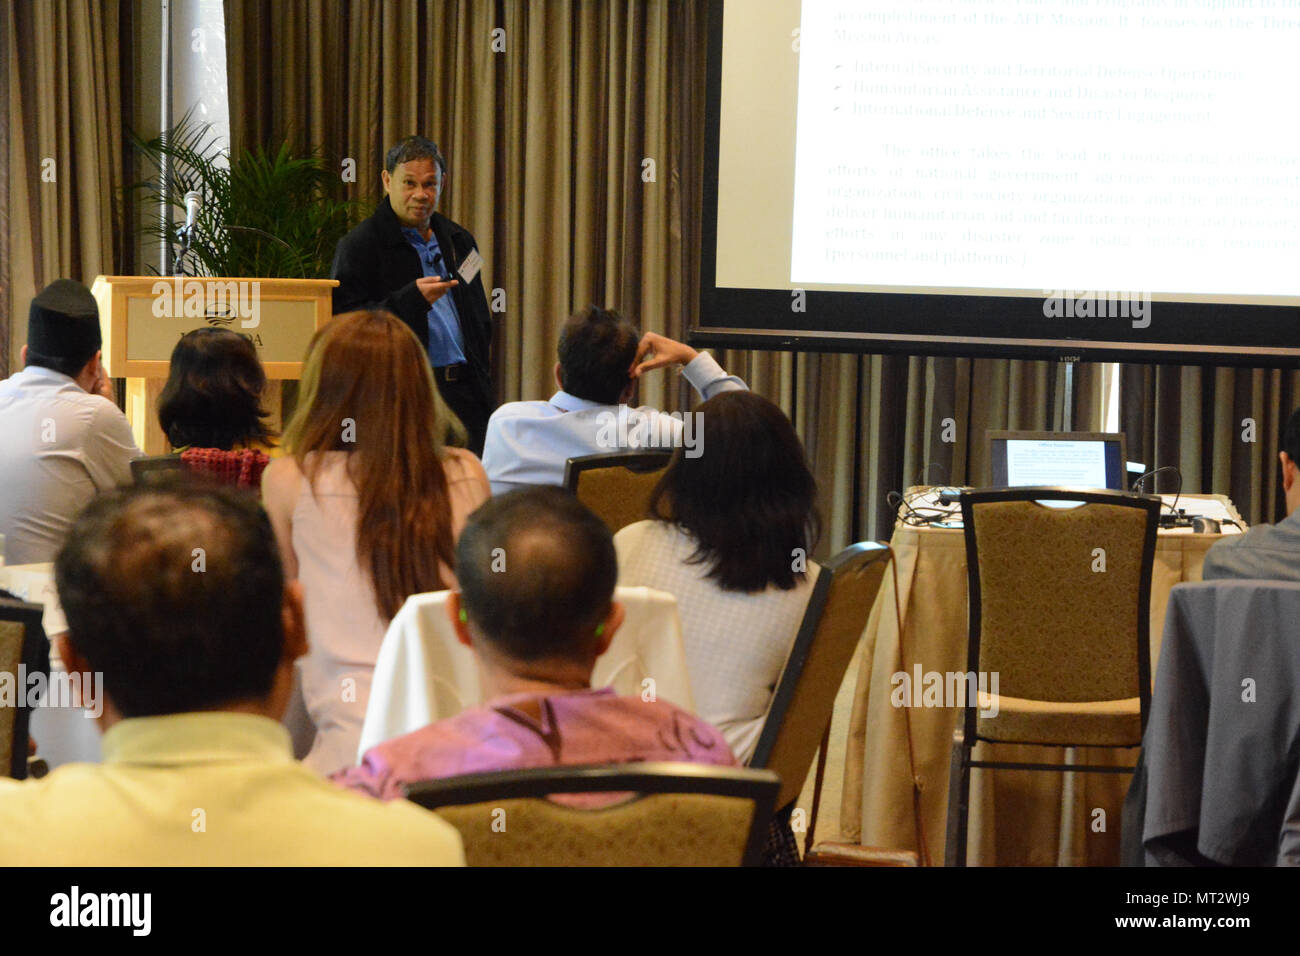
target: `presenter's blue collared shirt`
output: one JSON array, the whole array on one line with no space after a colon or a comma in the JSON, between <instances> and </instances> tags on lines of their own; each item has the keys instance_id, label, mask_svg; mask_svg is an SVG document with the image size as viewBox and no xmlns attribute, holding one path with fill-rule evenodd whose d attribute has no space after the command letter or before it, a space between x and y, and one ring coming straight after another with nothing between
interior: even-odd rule
<instances>
[{"instance_id":1,"label":"presenter's blue collared shirt","mask_svg":"<svg viewBox=\"0 0 1300 956\"><path fill-rule=\"evenodd\" d=\"M494 495L532 485L562 485L567 458L634 448L700 447L704 436L694 427L688 431L680 414L675 416L647 406L636 408L592 402L559 390L549 401L524 401L507 403L498 408L489 419L482 461ZM748 389L740 378L728 375L708 352L702 352L682 369L682 373L705 401L721 391Z\"/></svg>"},{"instance_id":2,"label":"presenter's blue collared shirt","mask_svg":"<svg viewBox=\"0 0 1300 956\"><path fill-rule=\"evenodd\" d=\"M426 344L431 364L434 368L465 363L464 343L454 299L449 290L430 306L427 318L428 326ZM449 264L445 260L436 237L431 231L427 242L416 228L404 227L402 232L419 256L425 277L449 278L450 274Z\"/></svg>"}]
</instances>

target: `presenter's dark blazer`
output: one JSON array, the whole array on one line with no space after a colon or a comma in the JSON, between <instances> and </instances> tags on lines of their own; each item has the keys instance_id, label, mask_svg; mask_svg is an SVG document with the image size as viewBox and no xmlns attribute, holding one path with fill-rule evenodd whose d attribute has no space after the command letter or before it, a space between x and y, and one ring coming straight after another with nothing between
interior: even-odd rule
<instances>
[{"instance_id":1,"label":"presenter's dark blazer","mask_svg":"<svg viewBox=\"0 0 1300 956\"><path fill-rule=\"evenodd\" d=\"M424 274L418 254L401 232L401 225L385 195L374 213L344 236L336 248L331 275L341 283L333 291L333 310L335 314L361 309L385 309L395 314L412 329L421 343L427 343L429 305L415 284ZM434 376L445 401L462 420L470 434L470 449L481 455L487 421L496 404L491 378L492 323L481 273L468 284L462 283L450 291L459 317L467 365L456 372L453 380L441 370ZM431 227L454 278L459 278L458 267L477 245L470 232L436 211L431 218Z\"/></svg>"}]
</instances>

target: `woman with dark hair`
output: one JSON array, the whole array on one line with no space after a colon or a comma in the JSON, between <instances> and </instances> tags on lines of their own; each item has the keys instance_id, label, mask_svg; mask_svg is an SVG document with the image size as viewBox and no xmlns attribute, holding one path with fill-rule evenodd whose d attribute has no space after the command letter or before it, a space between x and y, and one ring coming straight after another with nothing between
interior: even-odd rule
<instances>
[{"instance_id":1,"label":"woman with dark hair","mask_svg":"<svg viewBox=\"0 0 1300 956\"><path fill-rule=\"evenodd\" d=\"M304 763L322 774L355 764L374 666L388 625L409 595L455 587L454 546L469 514L491 495L482 465L471 452L447 444L448 435L463 443L465 430L437 392L424 346L401 320L385 311L360 311L336 316L313 336L304 364L298 406L283 435L287 455L273 462L262 477L263 499L280 547L286 578L301 582L309 649L300 662L302 700L317 734Z\"/></svg>"},{"instance_id":2,"label":"woman with dark hair","mask_svg":"<svg viewBox=\"0 0 1300 956\"><path fill-rule=\"evenodd\" d=\"M699 716L720 729L741 764L752 755L779 676L795 638L819 568L807 558L819 528L815 481L790 421L775 404L751 392L729 391L709 399L698 408L701 443L694 458L678 449L653 494L650 506L651 519L630 525L614 535L622 585L653 587L676 595L679 603L688 668Z\"/></svg>"},{"instance_id":3,"label":"woman with dark hair","mask_svg":"<svg viewBox=\"0 0 1300 956\"><path fill-rule=\"evenodd\" d=\"M163 430L187 471L213 478L217 481L256 491L259 486L261 474L278 449L273 446L274 434L266 423L267 413L260 404L267 377L251 340L230 330L204 327L185 333L172 351L168 379L159 398L158 417Z\"/></svg>"},{"instance_id":4,"label":"woman with dark hair","mask_svg":"<svg viewBox=\"0 0 1300 956\"><path fill-rule=\"evenodd\" d=\"M190 447L230 451L244 448L269 449L274 433L266 424L267 413L260 405L267 377L253 345L246 337L225 329L203 327L186 333L177 343L171 355L169 376L159 398L158 413L159 422L171 445L178 450Z\"/></svg>"}]
</instances>

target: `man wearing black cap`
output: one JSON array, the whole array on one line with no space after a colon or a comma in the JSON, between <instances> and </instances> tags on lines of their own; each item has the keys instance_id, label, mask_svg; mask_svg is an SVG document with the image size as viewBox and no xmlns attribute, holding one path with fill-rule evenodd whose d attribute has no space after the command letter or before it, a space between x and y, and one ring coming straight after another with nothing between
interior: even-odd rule
<instances>
[{"instance_id":1,"label":"man wearing black cap","mask_svg":"<svg viewBox=\"0 0 1300 956\"><path fill-rule=\"evenodd\" d=\"M0 534L4 534L5 562L12 565L52 561L74 516L99 492L131 483L130 460L141 455L126 418L113 401L112 385L101 362L101 336L97 303L87 288L79 282L61 278L44 289L31 303L27 341L21 352L25 369L0 383Z\"/></svg>"},{"instance_id":2,"label":"man wearing black cap","mask_svg":"<svg viewBox=\"0 0 1300 956\"><path fill-rule=\"evenodd\" d=\"M333 292L334 313L363 309L384 309L402 318L426 347L440 395L469 431L469 449L481 457L488 419L495 406L490 359L492 332L491 318L480 272L481 260L474 237L466 229L436 211L446 176L446 163L435 143L416 135L400 141L388 151L381 179L386 194L373 214L338 242L331 275L341 283Z\"/></svg>"}]
</instances>

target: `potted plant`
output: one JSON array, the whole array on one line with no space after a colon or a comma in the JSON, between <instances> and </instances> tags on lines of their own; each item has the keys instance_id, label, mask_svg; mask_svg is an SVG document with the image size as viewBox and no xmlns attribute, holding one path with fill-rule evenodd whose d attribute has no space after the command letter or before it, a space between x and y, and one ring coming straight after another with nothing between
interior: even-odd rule
<instances>
[{"instance_id":1,"label":"potted plant","mask_svg":"<svg viewBox=\"0 0 1300 956\"><path fill-rule=\"evenodd\" d=\"M188 112L174 127L147 141L130 133L131 142L148 169L145 180L130 188L158 211L142 229L144 235L175 241L175 230L162 223L163 208L171 207L175 223L185 221L185 193L197 190L202 198L193 241L183 263L185 274L240 277L328 278L335 245L363 217L359 202L338 198L342 186L338 173L330 168L319 149L297 156L285 138L269 146L246 149L233 156L219 145L210 123L196 122Z\"/></svg>"}]
</instances>

